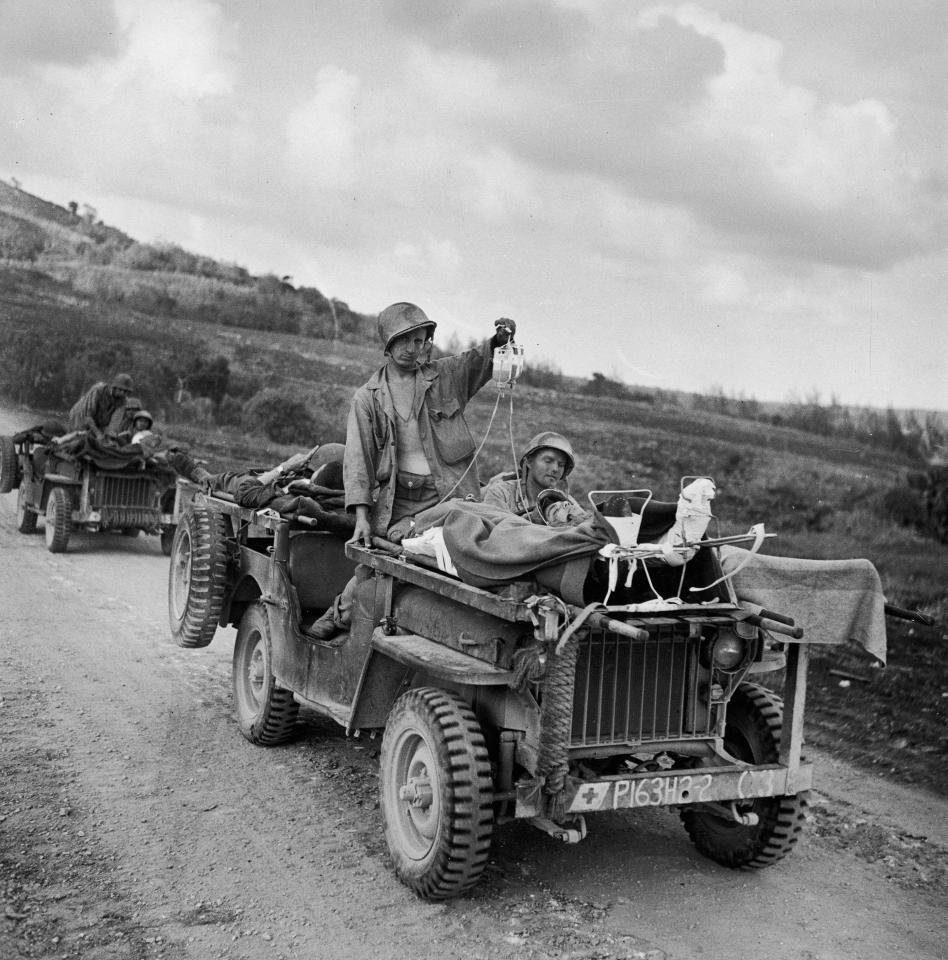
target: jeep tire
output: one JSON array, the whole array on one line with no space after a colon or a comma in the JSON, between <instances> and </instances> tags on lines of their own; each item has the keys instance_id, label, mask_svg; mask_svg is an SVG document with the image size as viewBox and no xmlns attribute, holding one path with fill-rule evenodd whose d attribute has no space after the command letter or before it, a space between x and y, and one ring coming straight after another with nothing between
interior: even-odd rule
<instances>
[{"instance_id":1,"label":"jeep tire","mask_svg":"<svg viewBox=\"0 0 948 960\"><path fill-rule=\"evenodd\" d=\"M47 549L53 553L65 552L68 544L72 528L72 506L70 496L63 487L53 487L48 494L45 516L45 537Z\"/></svg>"},{"instance_id":2,"label":"jeep tire","mask_svg":"<svg viewBox=\"0 0 948 960\"><path fill-rule=\"evenodd\" d=\"M272 645L266 609L262 603L257 602L248 607L241 618L235 642L232 666L232 683L238 726L244 737L252 743L270 746L284 743L293 736L299 705L290 691L277 685L272 668Z\"/></svg>"},{"instance_id":3,"label":"jeep tire","mask_svg":"<svg viewBox=\"0 0 948 960\"><path fill-rule=\"evenodd\" d=\"M0 493L7 493L12 491L17 485L18 460L15 446L11 437L1 436L0 441Z\"/></svg>"},{"instance_id":4,"label":"jeep tire","mask_svg":"<svg viewBox=\"0 0 948 960\"><path fill-rule=\"evenodd\" d=\"M715 815L696 804L682 809L680 814L686 830L700 852L712 860L731 868L759 868L771 865L786 856L799 839L805 820L808 794L804 792L790 796L765 797L737 803L740 812L757 814L757 825L747 826ZM756 684L742 683L731 699L727 714L724 741L725 750L735 758L758 765L777 762L782 728L782 700L772 692Z\"/></svg>"},{"instance_id":5,"label":"jeep tire","mask_svg":"<svg viewBox=\"0 0 948 960\"><path fill-rule=\"evenodd\" d=\"M184 515L177 527L171 549L168 597L169 621L173 639L180 646L190 648L204 647L210 643L216 631L222 609L227 577L229 525L226 517L212 508L194 504Z\"/></svg>"},{"instance_id":6,"label":"jeep tire","mask_svg":"<svg viewBox=\"0 0 948 960\"><path fill-rule=\"evenodd\" d=\"M457 695L430 686L409 690L397 700L388 717L380 753L380 803L386 840L399 879L423 899L442 900L463 894L476 883L487 863L493 827L493 789L489 756L480 724L468 704Z\"/></svg>"}]
</instances>

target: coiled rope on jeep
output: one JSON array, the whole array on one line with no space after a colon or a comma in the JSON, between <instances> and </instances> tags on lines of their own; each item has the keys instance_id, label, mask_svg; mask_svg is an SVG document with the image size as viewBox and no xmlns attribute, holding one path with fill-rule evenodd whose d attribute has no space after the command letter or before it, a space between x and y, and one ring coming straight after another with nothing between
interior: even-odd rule
<instances>
[{"instance_id":1,"label":"coiled rope on jeep","mask_svg":"<svg viewBox=\"0 0 948 960\"><path fill-rule=\"evenodd\" d=\"M541 685L542 699L540 710L541 730L537 771L543 783L543 792L549 799L549 817L555 821L561 820L567 815L568 751L571 729L575 674L579 642L574 632L548 654L545 674Z\"/></svg>"}]
</instances>

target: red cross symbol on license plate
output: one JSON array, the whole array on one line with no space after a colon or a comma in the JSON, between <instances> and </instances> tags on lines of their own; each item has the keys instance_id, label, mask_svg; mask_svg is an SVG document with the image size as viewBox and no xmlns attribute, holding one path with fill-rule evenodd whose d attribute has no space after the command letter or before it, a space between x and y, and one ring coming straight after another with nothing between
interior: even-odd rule
<instances>
[{"instance_id":1,"label":"red cross symbol on license plate","mask_svg":"<svg viewBox=\"0 0 948 960\"><path fill-rule=\"evenodd\" d=\"M609 782L590 784L579 789L570 806L571 811L593 810L599 809L609 790L610 786Z\"/></svg>"}]
</instances>

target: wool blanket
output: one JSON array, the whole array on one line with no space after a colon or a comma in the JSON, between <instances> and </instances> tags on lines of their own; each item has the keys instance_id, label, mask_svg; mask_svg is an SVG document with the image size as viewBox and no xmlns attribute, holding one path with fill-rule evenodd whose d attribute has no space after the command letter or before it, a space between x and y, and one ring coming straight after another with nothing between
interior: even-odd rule
<instances>
[{"instance_id":1,"label":"wool blanket","mask_svg":"<svg viewBox=\"0 0 948 960\"><path fill-rule=\"evenodd\" d=\"M145 470L148 459L140 444L121 444L109 438L99 439L91 431L77 431L51 443L48 448L49 456L88 462L103 470Z\"/></svg>"},{"instance_id":2,"label":"wool blanket","mask_svg":"<svg viewBox=\"0 0 948 960\"><path fill-rule=\"evenodd\" d=\"M598 515L573 527L553 528L535 524L524 518L483 503L453 500L443 519L444 543L461 579L468 584L487 589L498 588L518 580L534 579L570 603L583 604L583 587L591 559L605 544L618 542L615 533Z\"/></svg>"},{"instance_id":3,"label":"wool blanket","mask_svg":"<svg viewBox=\"0 0 948 960\"><path fill-rule=\"evenodd\" d=\"M739 601L756 613L762 608L793 617L796 624L804 629L804 643L837 644L855 641L884 664L886 659L885 601L879 575L873 564L866 559L819 560L780 557L757 554L731 580ZM748 555L747 550L726 545L719 548L724 574L734 571Z\"/></svg>"}]
</instances>

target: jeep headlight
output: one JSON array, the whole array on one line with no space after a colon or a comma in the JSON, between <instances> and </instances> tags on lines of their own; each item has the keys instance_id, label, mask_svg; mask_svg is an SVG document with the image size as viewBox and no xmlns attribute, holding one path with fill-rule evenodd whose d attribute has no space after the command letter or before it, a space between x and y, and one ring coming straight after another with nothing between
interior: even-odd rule
<instances>
[{"instance_id":1,"label":"jeep headlight","mask_svg":"<svg viewBox=\"0 0 948 960\"><path fill-rule=\"evenodd\" d=\"M726 673L736 672L747 660L749 653L749 646L747 641L730 630L721 630L713 643L711 654L711 658L714 668Z\"/></svg>"}]
</instances>

